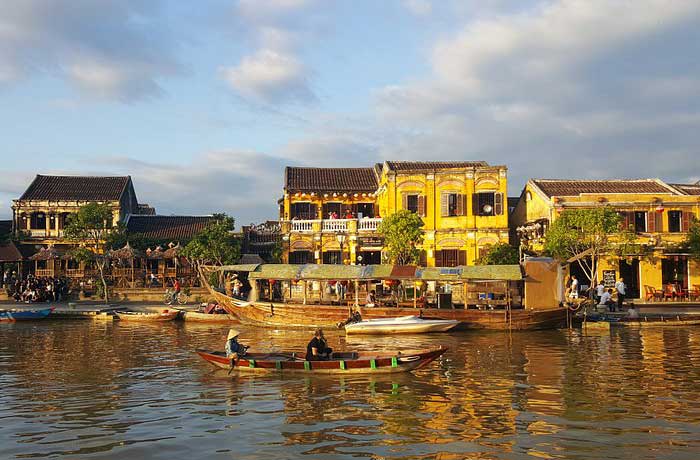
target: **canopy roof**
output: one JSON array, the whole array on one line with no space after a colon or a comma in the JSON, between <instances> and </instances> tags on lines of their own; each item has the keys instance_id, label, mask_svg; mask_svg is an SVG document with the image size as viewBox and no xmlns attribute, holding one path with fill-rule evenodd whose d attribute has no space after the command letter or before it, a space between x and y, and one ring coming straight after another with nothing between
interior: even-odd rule
<instances>
[{"instance_id":1,"label":"canopy roof","mask_svg":"<svg viewBox=\"0 0 700 460\"><path fill-rule=\"evenodd\" d=\"M360 280L383 279L419 279L429 281L463 281L470 280L493 281L514 281L522 279L522 273L519 265L461 266L452 268L440 267L430 267L424 268L413 266L375 265L361 266L357 265L313 264L298 265L284 264L243 264L223 266L220 270L231 271L243 271L250 272L250 279L301 280Z\"/></svg>"},{"instance_id":2,"label":"canopy roof","mask_svg":"<svg viewBox=\"0 0 700 460\"><path fill-rule=\"evenodd\" d=\"M113 250L109 252L109 257L116 259L127 260L131 259L144 257L145 254L141 251L137 249L131 247L128 241L125 246L117 250Z\"/></svg>"},{"instance_id":3,"label":"canopy roof","mask_svg":"<svg viewBox=\"0 0 700 460\"><path fill-rule=\"evenodd\" d=\"M58 259L62 257L63 253L59 252L52 246L46 248L42 247L39 251L30 257L28 258L31 260L47 260Z\"/></svg>"}]
</instances>

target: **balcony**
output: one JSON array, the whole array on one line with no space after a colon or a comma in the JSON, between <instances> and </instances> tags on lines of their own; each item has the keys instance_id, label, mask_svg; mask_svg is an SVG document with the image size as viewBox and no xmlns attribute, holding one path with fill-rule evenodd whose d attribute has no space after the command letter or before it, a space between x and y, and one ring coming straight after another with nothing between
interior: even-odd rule
<instances>
[{"instance_id":1,"label":"balcony","mask_svg":"<svg viewBox=\"0 0 700 460\"><path fill-rule=\"evenodd\" d=\"M382 219L380 218L365 218L361 219L338 219L294 220L283 222L282 229L283 232L289 231L291 233L345 233L368 232L376 232L378 226Z\"/></svg>"},{"instance_id":2,"label":"balcony","mask_svg":"<svg viewBox=\"0 0 700 460\"><path fill-rule=\"evenodd\" d=\"M27 230L22 230L28 233L30 238L38 238L42 239L49 238L62 238L64 233L63 229L59 230L51 229L52 230L40 229L31 229Z\"/></svg>"},{"instance_id":3,"label":"balcony","mask_svg":"<svg viewBox=\"0 0 700 460\"><path fill-rule=\"evenodd\" d=\"M364 219L358 219L358 232L376 232L379 225L382 221L382 218L368 218Z\"/></svg>"}]
</instances>

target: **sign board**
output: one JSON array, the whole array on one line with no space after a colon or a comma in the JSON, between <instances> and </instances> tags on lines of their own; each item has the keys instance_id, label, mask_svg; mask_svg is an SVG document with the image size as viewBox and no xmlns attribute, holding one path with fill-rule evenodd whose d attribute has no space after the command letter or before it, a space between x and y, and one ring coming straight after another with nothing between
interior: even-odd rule
<instances>
[{"instance_id":1,"label":"sign board","mask_svg":"<svg viewBox=\"0 0 700 460\"><path fill-rule=\"evenodd\" d=\"M602 278L605 288L614 288L616 283L616 271L614 270L603 270L603 274Z\"/></svg>"},{"instance_id":2,"label":"sign board","mask_svg":"<svg viewBox=\"0 0 700 460\"><path fill-rule=\"evenodd\" d=\"M359 237L358 242L360 247L383 247L384 241L382 237Z\"/></svg>"}]
</instances>

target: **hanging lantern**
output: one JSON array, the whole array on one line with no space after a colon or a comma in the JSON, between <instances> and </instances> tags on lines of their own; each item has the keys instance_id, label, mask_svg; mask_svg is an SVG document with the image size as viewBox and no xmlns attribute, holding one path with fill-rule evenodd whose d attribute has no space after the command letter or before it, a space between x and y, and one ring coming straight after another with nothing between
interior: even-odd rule
<instances>
[{"instance_id":1,"label":"hanging lantern","mask_svg":"<svg viewBox=\"0 0 700 460\"><path fill-rule=\"evenodd\" d=\"M662 204L659 204L655 209L656 212L658 213L662 213L664 212L664 208Z\"/></svg>"}]
</instances>

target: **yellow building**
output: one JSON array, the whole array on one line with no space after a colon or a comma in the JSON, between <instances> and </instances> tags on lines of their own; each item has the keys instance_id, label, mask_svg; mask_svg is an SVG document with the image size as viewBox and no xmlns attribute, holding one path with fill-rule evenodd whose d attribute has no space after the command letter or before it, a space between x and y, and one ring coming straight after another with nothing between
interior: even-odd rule
<instances>
[{"instance_id":1,"label":"yellow building","mask_svg":"<svg viewBox=\"0 0 700 460\"><path fill-rule=\"evenodd\" d=\"M376 230L382 216L387 216L405 208L423 217L425 235L423 244L421 266L452 266L473 264L485 247L500 242L508 242L507 183L507 168L503 166L491 166L484 162L403 162L387 161L372 168L286 168L284 196L280 201L280 217L285 245L286 260L290 263L328 263L375 264L383 262L381 254L383 243Z\"/></svg>"},{"instance_id":2,"label":"yellow building","mask_svg":"<svg viewBox=\"0 0 700 460\"><path fill-rule=\"evenodd\" d=\"M624 180L555 180L533 179L527 182L511 215L511 227L518 236L524 251L541 251L547 227L565 210L610 206L621 214L624 226L633 230L637 236L637 243L644 247L643 254L622 258L607 256L599 265L598 277L610 285L622 276L628 288L628 297L653 300L652 290L662 291L667 284L679 284L684 290L700 284L700 266L685 254L678 252L677 245L685 240L693 216L700 217L700 184L668 184L658 179ZM569 266L572 273L578 272L578 264L574 263ZM586 284L587 278L579 276L582 284Z\"/></svg>"}]
</instances>

